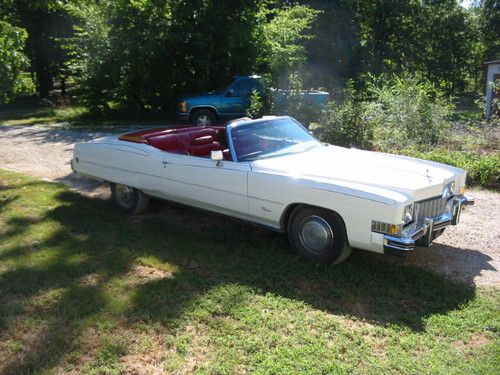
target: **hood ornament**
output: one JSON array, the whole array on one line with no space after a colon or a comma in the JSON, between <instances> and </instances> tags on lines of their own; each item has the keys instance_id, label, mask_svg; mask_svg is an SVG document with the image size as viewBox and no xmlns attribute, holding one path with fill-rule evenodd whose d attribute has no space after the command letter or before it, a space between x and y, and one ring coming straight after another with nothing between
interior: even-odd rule
<instances>
[{"instance_id":1,"label":"hood ornament","mask_svg":"<svg viewBox=\"0 0 500 375\"><path fill-rule=\"evenodd\" d=\"M443 199L447 200L455 195L454 189L455 185L454 181L450 181L446 186L443 191L443 196L442 194Z\"/></svg>"}]
</instances>

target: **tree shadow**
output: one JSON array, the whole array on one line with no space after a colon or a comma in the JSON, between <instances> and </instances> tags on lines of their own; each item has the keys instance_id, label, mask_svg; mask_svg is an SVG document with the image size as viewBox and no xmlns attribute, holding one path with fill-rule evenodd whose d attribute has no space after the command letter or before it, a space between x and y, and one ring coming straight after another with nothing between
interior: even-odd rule
<instances>
[{"instance_id":1,"label":"tree shadow","mask_svg":"<svg viewBox=\"0 0 500 375\"><path fill-rule=\"evenodd\" d=\"M301 301L316 309L365 321L375 325L398 325L416 331L425 330L426 317L454 310L475 297L474 287L455 283L437 274L414 267L396 266L385 260L360 251L356 252L344 263L338 266L324 265L319 266L290 253L286 236L244 224L216 215L175 204L154 202L148 214L140 217L126 217L107 200L92 199L73 192L57 192L58 207L46 212L42 220L58 223L60 228L38 244L38 248L50 248L54 253L43 265L16 267L0 274L0 337L9 337L16 328L15 320L30 312L30 300L54 289L62 289L61 295L53 304L35 311L49 322L36 332L23 352L22 360L13 360L0 366L0 372L7 373L35 372L53 366L77 346L82 327L80 322L101 312L107 302L103 292L111 279L128 275L139 257L151 257L176 266L178 270L172 276L156 279L130 286L131 304L116 319L124 319L132 324L136 322L155 322L174 328L191 305L215 288L231 284L245 285L259 294L269 293L286 298ZM13 261L31 253L30 245L22 243L5 250L1 261ZM17 219L8 223L7 237L18 236L37 222ZM225 312L242 303L241 296L235 295L225 301ZM92 285L82 284L82 278L94 274L101 275Z\"/></svg>"}]
</instances>

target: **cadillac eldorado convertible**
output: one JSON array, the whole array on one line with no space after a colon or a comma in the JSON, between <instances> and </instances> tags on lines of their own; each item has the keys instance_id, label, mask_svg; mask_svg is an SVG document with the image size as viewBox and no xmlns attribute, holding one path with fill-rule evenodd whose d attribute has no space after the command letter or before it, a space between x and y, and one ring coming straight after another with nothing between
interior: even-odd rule
<instances>
[{"instance_id":1,"label":"cadillac eldorado convertible","mask_svg":"<svg viewBox=\"0 0 500 375\"><path fill-rule=\"evenodd\" d=\"M339 147L322 143L293 118L272 116L254 120L245 118L229 122L226 126L184 127L148 130L102 138L89 142L76 144L71 164L74 171L85 176L109 182L113 199L122 210L134 214L144 211L151 196L198 207L261 225L288 234L291 245L297 252L315 261L339 263L348 257L353 247L388 254L400 254L414 250L417 245L427 246L449 226L458 224L462 207L475 202L464 195L466 175L464 170L433 162L395 155Z\"/></svg>"}]
</instances>

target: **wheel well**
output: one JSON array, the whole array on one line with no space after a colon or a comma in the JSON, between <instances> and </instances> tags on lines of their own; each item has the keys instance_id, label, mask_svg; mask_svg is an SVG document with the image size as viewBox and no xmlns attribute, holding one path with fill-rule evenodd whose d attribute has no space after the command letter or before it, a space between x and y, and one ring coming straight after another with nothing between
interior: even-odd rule
<instances>
[{"instance_id":1,"label":"wheel well","mask_svg":"<svg viewBox=\"0 0 500 375\"><path fill-rule=\"evenodd\" d=\"M218 119L218 115L216 110L212 107L195 107L190 110L189 117L189 121L193 120L192 119L193 114L200 110L207 110L211 112L212 112L216 119Z\"/></svg>"},{"instance_id":2,"label":"wheel well","mask_svg":"<svg viewBox=\"0 0 500 375\"><path fill-rule=\"evenodd\" d=\"M280 227L282 232L288 232L288 223L294 212L304 207L311 207L330 211L337 215L341 220L344 227L348 243L347 230L344 220L340 214L336 211L313 205L302 203L293 203L288 205L285 210L281 216L280 221Z\"/></svg>"}]
</instances>

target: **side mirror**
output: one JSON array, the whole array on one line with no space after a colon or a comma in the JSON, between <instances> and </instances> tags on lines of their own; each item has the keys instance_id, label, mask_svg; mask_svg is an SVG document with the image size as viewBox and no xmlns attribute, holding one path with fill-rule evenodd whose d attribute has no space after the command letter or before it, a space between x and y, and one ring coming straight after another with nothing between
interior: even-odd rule
<instances>
[{"instance_id":1,"label":"side mirror","mask_svg":"<svg viewBox=\"0 0 500 375\"><path fill-rule=\"evenodd\" d=\"M234 95L234 90L235 89L231 88L226 92L226 96L229 97L235 96Z\"/></svg>"},{"instance_id":2,"label":"side mirror","mask_svg":"<svg viewBox=\"0 0 500 375\"><path fill-rule=\"evenodd\" d=\"M215 161L217 162L217 166L221 166L222 165L222 161L224 157L223 156L223 152L220 150L214 150L216 151L211 151L211 160Z\"/></svg>"}]
</instances>

